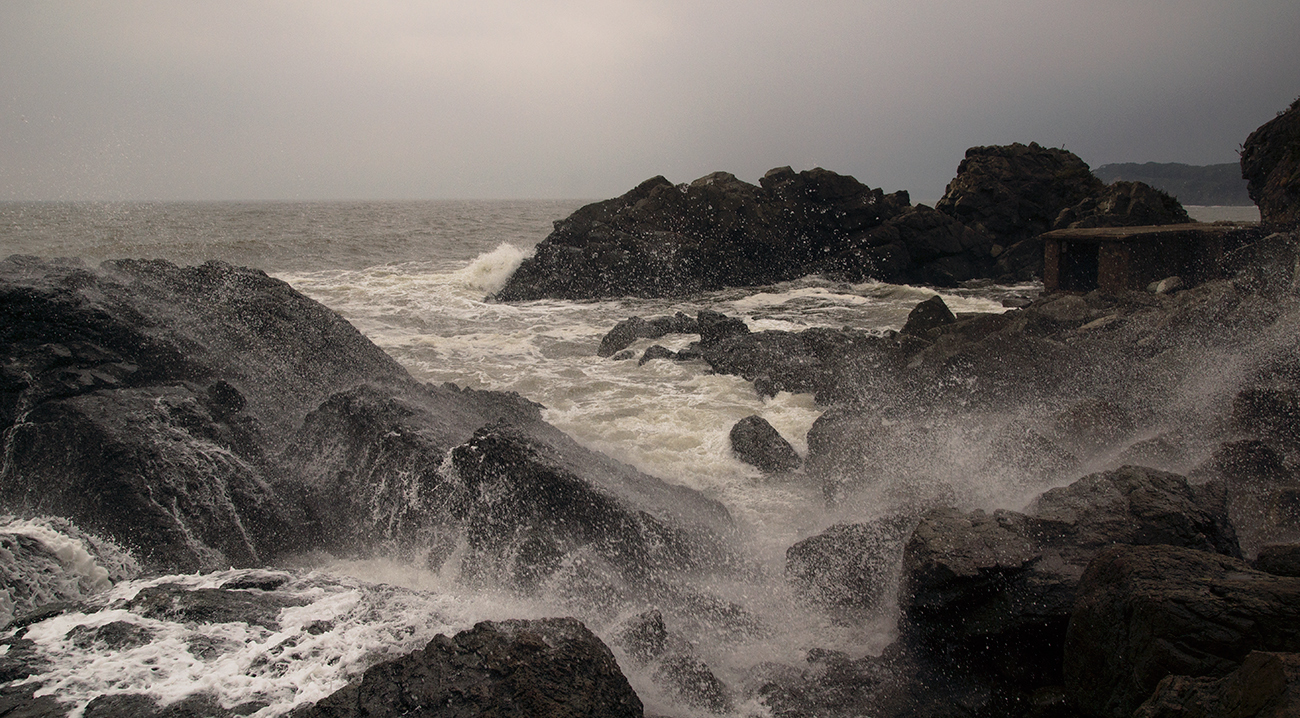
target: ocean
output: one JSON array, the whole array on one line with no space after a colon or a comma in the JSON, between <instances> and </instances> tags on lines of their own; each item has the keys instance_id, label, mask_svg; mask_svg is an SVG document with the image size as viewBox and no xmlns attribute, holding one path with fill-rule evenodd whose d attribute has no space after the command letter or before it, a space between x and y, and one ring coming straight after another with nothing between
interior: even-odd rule
<instances>
[{"instance_id":1,"label":"ocean","mask_svg":"<svg viewBox=\"0 0 1300 718\"><path fill-rule=\"evenodd\" d=\"M893 637L893 615L860 625L845 626L795 602L783 578L786 548L839 522L871 519L869 505L828 510L820 487L768 478L731 455L728 433L735 422L754 413L767 419L803 454L807 430L823 410L806 394L762 398L740 377L713 375L703 362L614 360L595 356L601 337L620 320L710 309L741 318L754 330L846 326L878 333L900 328L913 306L938 292L954 312L1002 312L1004 298L1036 296L1039 285L943 290L877 283L845 284L814 276L774 286L727 290L683 298L503 304L487 300L559 220L585 202L554 200L277 203L0 203L0 245L3 255L76 256L91 264L114 258L160 258L187 265L214 259L261 269L338 312L422 381L515 392L544 406L544 418L580 442L671 483L688 486L724 503L738 523L747 555L761 571L742 585L709 587L779 629L739 640L703 640L698 652L724 681L736 685L762 660L798 664L808 647L834 647L857 655L881 650ZM249 695L278 696L259 716L275 715L341 686L347 670L372 659L375 651L414 646L434 632L466 629L477 620L552 615L571 611L541 600L467 591L450 576L397 562L317 556L298 589L322 602L314 611L367 609L356 615L390 614L331 639L352 641L356 660L263 681L244 680L237 664L225 684L175 656L163 662L176 668L137 676L124 666L102 666L89 673L69 649L63 690L86 696L113 689L114 671L129 675L135 687L172 700L197 686L217 691L226 705ZM625 663L624 668L651 712L690 713ZM1188 208L1197 219L1250 219L1236 208ZM249 632L226 639L247 644L250 663L269 637ZM680 350L694 337L668 337L632 345L637 355L653 342ZM1011 500L992 486L977 502L991 507ZM761 705L739 706L742 715L763 715ZM361 582L389 585L400 593L387 594ZM119 585L115 592L139 590L139 581ZM584 616L599 634L610 626ZM191 577L187 581L216 585L217 578ZM436 617L410 627L416 613Z\"/></svg>"}]
</instances>

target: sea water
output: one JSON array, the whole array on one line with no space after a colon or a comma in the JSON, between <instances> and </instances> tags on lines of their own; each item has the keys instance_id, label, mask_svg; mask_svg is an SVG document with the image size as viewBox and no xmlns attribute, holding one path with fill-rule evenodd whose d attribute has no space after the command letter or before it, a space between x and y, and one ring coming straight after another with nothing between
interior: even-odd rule
<instances>
[{"instance_id":1,"label":"sea water","mask_svg":"<svg viewBox=\"0 0 1300 718\"><path fill-rule=\"evenodd\" d=\"M808 429L823 410L810 396L785 393L764 399L742 378L712 374L703 362L617 360L595 356L602 335L622 319L712 310L742 318L753 330L825 327L881 332L899 328L914 305L938 292L955 312L1001 312L1003 298L1036 294L1036 285L940 290L872 282L849 284L813 277L767 287L725 290L676 299L624 299L590 302L550 300L505 304L488 300L557 221L584 203L579 201L236 203L0 203L0 246L4 253L81 257L89 263L115 258L164 258L183 265L215 259L262 269L341 314L421 381L516 392L544 406L544 418L584 444L671 483L688 486L724 503L740 527L744 549L760 570L758 577L735 586L709 586L780 629L737 641L702 641L700 653L725 680L740 681L746 668L762 660L795 663L812 646L835 647L857 653L878 651L891 637L892 615L851 629L796 605L783 578L785 548L836 523L871 518L868 508L828 511L820 489L795 480L773 481L733 457L727 436L733 423L754 413L765 418L803 454ZM170 700L202 689L216 690L228 706L251 694L275 699L258 715L273 715L332 691L379 653L411 649L436 632L466 629L476 620L553 615L558 609L542 600L464 590L449 576L392 561L319 557L313 577L296 579L293 589L313 599L314 612L334 613L345 630L327 633L318 653L333 660L304 667L302 675L250 676L247 667L275 648L277 637L246 626L220 629L247 632L229 640L245 647L228 655L229 681L181 656L151 657L153 668L136 676L128 658L88 670L86 657L65 645L63 623L35 633L64 657L56 683L61 694L88 697L113 686L130 685ZM634 685L651 706L681 712L644 677L630 671ZM670 335L654 342L678 350L695 337ZM155 626L158 631L180 631L174 645L184 654L184 628ZM112 616L73 616L67 621L103 622ZM631 347L636 357L653 342L643 339ZM118 585L117 591L140 590L139 581ZM396 587L388 594L369 587L372 583ZM350 644L362 654L339 653Z\"/></svg>"}]
</instances>

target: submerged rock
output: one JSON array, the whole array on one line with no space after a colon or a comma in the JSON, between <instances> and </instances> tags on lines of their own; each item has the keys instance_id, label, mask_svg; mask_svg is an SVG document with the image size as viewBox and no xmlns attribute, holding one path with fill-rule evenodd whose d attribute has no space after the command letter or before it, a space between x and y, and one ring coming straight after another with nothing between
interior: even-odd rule
<instances>
[{"instance_id":1,"label":"submerged rock","mask_svg":"<svg viewBox=\"0 0 1300 718\"><path fill-rule=\"evenodd\" d=\"M789 471L799 468L802 460L787 440L761 416L753 415L741 420L734 425L729 434L732 451L743 461L769 473Z\"/></svg>"}]
</instances>

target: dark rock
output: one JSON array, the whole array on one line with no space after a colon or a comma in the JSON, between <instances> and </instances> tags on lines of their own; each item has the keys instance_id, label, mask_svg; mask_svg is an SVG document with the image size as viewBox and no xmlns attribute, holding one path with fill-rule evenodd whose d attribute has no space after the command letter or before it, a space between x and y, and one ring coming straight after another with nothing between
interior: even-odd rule
<instances>
[{"instance_id":1,"label":"dark rock","mask_svg":"<svg viewBox=\"0 0 1300 718\"><path fill-rule=\"evenodd\" d=\"M786 575L806 599L823 606L871 611L880 607L890 598L897 585L897 577L904 546L916 523L915 519L904 514L892 514L865 523L851 524L838 524L817 535L797 543L786 550Z\"/></svg>"},{"instance_id":2,"label":"dark rock","mask_svg":"<svg viewBox=\"0 0 1300 718\"><path fill-rule=\"evenodd\" d=\"M7 625L17 627L41 620L60 607L73 606L108 588L117 582L137 577L141 569L132 557L110 543L78 530L64 519L47 518L37 521L25 522L26 526L10 524L7 530L0 531L0 629ZM74 546L75 541L103 571L68 571L66 561ZM59 535L68 544L52 546L46 543L48 534Z\"/></svg>"},{"instance_id":3,"label":"dark rock","mask_svg":"<svg viewBox=\"0 0 1300 718\"><path fill-rule=\"evenodd\" d=\"M1084 716L1130 716L1166 676L1222 678L1240 667L1252 650L1294 652L1300 649L1300 579L1275 576L1257 571L1238 559L1176 546L1117 546L1100 551L1083 576L1066 640L1065 681L1077 708Z\"/></svg>"},{"instance_id":4,"label":"dark rock","mask_svg":"<svg viewBox=\"0 0 1300 718\"><path fill-rule=\"evenodd\" d=\"M98 642L113 650L124 650L147 644L153 640L154 632L148 627L124 621L115 621L92 628L82 625L76 626L65 635L74 645L84 650Z\"/></svg>"},{"instance_id":5,"label":"dark rock","mask_svg":"<svg viewBox=\"0 0 1300 718\"><path fill-rule=\"evenodd\" d=\"M1280 576L1300 577L1300 544L1272 544L1261 547L1253 564L1257 570Z\"/></svg>"},{"instance_id":6,"label":"dark rock","mask_svg":"<svg viewBox=\"0 0 1300 718\"><path fill-rule=\"evenodd\" d=\"M624 576L640 584L660 571L724 567L732 559L721 539L731 529L730 518L723 506L683 487L672 486L609 461L580 466L565 462L562 454L508 426L496 425L480 429L470 441L452 450L451 461L463 492L451 510L464 527L469 550L462 565L463 577L503 582L524 591L532 591L558 569L561 557L579 550L595 552Z\"/></svg>"},{"instance_id":7,"label":"dark rock","mask_svg":"<svg viewBox=\"0 0 1300 718\"><path fill-rule=\"evenodd\" d=\"M861 234L851 236L825 264L828 274L852 281L861 281L867 278L891 282L914 281L948 286L977 277L988 277L994 268L993 242L990 238L964 225L947 215L925 206L916 206L886 220L880 226Z\"/></svg>"},{"instance_id":8,"label":"dark rock","mask_svg":"<svg viewBox=\"0 0 1300 718\"><path fill-rule=\"evenodd\" d=\"M1180 545L1240 556L1221 487L1189 485L1183 477L1140 467L1127 467L1090 476L1065 487L1046 491L1024 514L1007 511L963 513L954 509L937 509L923 516L904 553L904 588L899 599L907 620L903 625L923 650L938 651L942 661L992 674L1000 680L1031 688L1060 684L1061 651L1080 576L1097 550L1116 543Z\"/></svg>"},{"instance_id":9,"label":"dark rock","mask_svg":"<svg viewBox=\"0 0 1300 718\"><path fill-rule=\"evenodd\" d=\"M774 427L760 416L752 415L737 422L732 428L729 435L732 450L739 459L768 473L774 473L795 470L801 465L802 460L788 441L784 439Z\"/></svg>"},{"instance_id":10,"label":"dark rock","mask_svg":"<svg viewBox=\"0 0 1300 718\"><path fill-rule=\"evenodd\" d=\"M615 641L622 647L636 660L643 664L648 663L662 655L668 649L669 635L662 613L658 610L649 610L634 617L615 634Z\"/></svg>"},{"instance_id":11,"label":"dark rock","mask_svg":"<svg viewBox=\"0 0 1300 718\"><path fill-rule=\"evenodd\" d=\"M273 631L279 630L279 613L286 607L306 605L309 601L269 592L251 592L238 590L193 588L174 584L162 584L144 588L133 598L121 604L122 607L146 618L198 623L219 623L242 622L267 628Z\"/></svg>"},{"instance_id":12,"label":"dark rock","mask_svg":"<svg viewBox=\"0 0 1300 718\"><path fill-rule=\"evenodd\" d=\"M1241 150L1241 171L1248 184L1248 193L1260 210L1262 225L1272 229L1284 229L1300 225L1300 98L1273 119L1262 125L1248 136Z\"/></svg>"},{"instance_id":13,"label":"dark rock","mask_svg":"<svg viewBox=\"0 0 1300 718\"><path fill-rule=\"evenodd\" d=\"M1241 390L1234 398L1232 405L1232 421L1234 428L1256 437L1278 440L1286 445L1294 445L1300 438L1300 393L1289 387L1254 387Z\"/></svg>"},{"instance_id":14,"label":"dark rock","mask_svg":"<svg viewBox=\"0 0 1300 718\"><path fill-rule=\"evenodd\" d=\"M1238 531L1246 555L1254 554L1260 544L1271 543L1295 537L1300 515L1289 516L1285 491L1300 492L1300 481L1285 464L1282 456L1268 444L1254 438L1223 443L1197 473L1219 478L1226 486L1231 518Z\"/></svg>"},{"instance_id":15,"label":"dark rock","mask_svg":"<svg viewBox=\"0 0 1300 718\"><path fill-rule=\"evenodd\" d=\"M921 335L934 328L956 322L956 317L938 294L917 304L909 314L906 322L899 333L907 335Z\"/></svg>"},{"instance_id":16,"label":"dark rock","mask_svg":"<svg viewBox=\"0 0 1300 718\"><path fill-rule=\"evenodd\" d=\"M750 330L743 320L725 315L711 310L703 310L698 313L697 324L700 337L701 347L711 347L726 339L750 334Z\"/></svg>"},{"instance_id":17,"label":"dark rock","mask_svg":"<svg viewBox=\"0 0 1300 718\"><path fill-rule=\"evenodd\" d=\"M251 715L266 707L264 703L252 701L229 708L223 708L215 696L201 693L192 695L165 706L159 705L153 697L148 695L124 693L103 695L94 699L87 705L83 717L88 718L228 718Z\"/></svg>"},{"instance_id":18,"label":"dark rock","mask_svg":"<svg viewBox=\"0 0 1300 718\"><path fill-rule=\"evenodd\" d=\"M697 321L679 311L674 317L660 317L647 321L639 317L632 317L619 323L603 337L597 355L603 357L609 357L628 347L639 338L656 338L675 333L699 333Z\"/></svg>"},{"instance_id":19,"label":"dark rock","mask_svg":"<svg viewBox=\"0 0 1300 718\"><path fill-rule=\"evenodd\" d=\"M655 668L653 676L657 683L664 685L680 700L687 705L717 714L724 714L733 712L733 703L727 688L715 675L704 662L689 654L674 654L663 658Z\"/></svg>"},{"instance_id":20,"label":"dark rock","mask_svg":"<svg viewBox=\"0 0 1300 718\"><path fill-rule=\"evenodd\" d=\"M935 208L988 237L997 245L1008 247L1049 230L1061 211L1102 192L1104 186L1090 171L1087 164L1069 151L1016 143L1008 146L975 147L968 150L945 194ZM1041 250L1037 258L1041 266Z\"/></svg>"},{"instance_id":21,"label":"dark rock","mask_svg":"<svg viewBox=\"0 0 1300 718\"><path fill-rule=\"evenodd\" d=\"M260 272L213 263L183 269L162 261L114 261L91 271L73 262L11 257L0 263L0 426L8 441L0 483L0 508L20 515L58 515L131 550L151 570L188 571L256 565L283 553L321 549L344 553L375 551L443 560L453 548L460 520L453 510L462 489L438 472L449 450L466 442L483 425L505 419L575 472L595 471L611 481L649 482L648 478L583 448L541 420L539 407L516 395L421 384L335 313ZM693 321L683 315L649 321L655 332L689 330Z\"/></svg>"},{"instance_id":22,"label":"dark rock","mask_svg":"<svg viewBox=\"0 0 1300 718\"><path fill-rule=\"evenodd\" d=\"M1256 651L1248 655L1241 667L1221 679L1168 676L1159 683L1155 692L1134 712L1134 718L1281 718L1300 714L1300 653L1269 653Z\"/></svg>"},{"instance_id":23,"label":"dark rock","mask_svg":"<svg viewBox=\"0 0 1300 718\"><path fill-rule=\"evenodd\" d=\"M650 361L665 359L670 360L678 360L678 354L660 345L653 345L647 348L638 362L638 365L643 365Z\"/></svg>"},{"instance_id":24,"label":"dark rock","mask_svg":"<svg viewBox=\"0 0 1300 718\"><path fill-rule=\"evenodd\" d=\"M367 669L362 679L309 707L293 712L294 718L343 718L366 716L373 718L419 714L436 709L439 715L471 716L488 715L523 718L527 716L627 718L642 716L642 705L619 669L612 653L576 619L551 618L526 621L483 622L453 637L438 636L421 651Z\"/></svg>"},{"instance_id":25,"label":"dark rock","mask_svg":"<svg viewBox=\"0 0 1300 718\"><path fill-rule=\"evenodd\" d=\"M757 187L721 171L677 187L661 177L651 178L621 197L585 206L555 225L555 230L537 247L534 257L524 261L497 296L502 302L552 297L577 299L616 296L678 296L726 286L753 286L798 278L813 271L852 235L868 231L911 205L906 193L887 195L847 177L818 168L800 173L783 167L768 173Z\"/></svg>"},{"instance_id":26,"label":"dark rock","mask_svg":"<svg viewBox=\"0 0 1300 718\"><path fill-rule=\"evenodd\" d=\"M1191 223L1191 219L1177 199L1142 182L1116 181L1100 193L1060 212L1051 229L1106 227L1126 227Z\"/></svg>"}]
</instances>

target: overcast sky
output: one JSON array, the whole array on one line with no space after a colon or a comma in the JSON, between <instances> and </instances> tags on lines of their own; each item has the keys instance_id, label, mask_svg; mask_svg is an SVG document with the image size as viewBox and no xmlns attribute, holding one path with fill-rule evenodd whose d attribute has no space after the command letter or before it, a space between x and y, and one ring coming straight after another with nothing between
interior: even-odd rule
<instances>
[{"instance_id":1,"label":"overcast sky","mask_svg":"<svg viewBox=\"0 0 1300 718\"><path fill-rule=\"evenodd\" d=\"M823 166L889 191L907 188L915 200L939 198L968 146L1032 141L1073 151L1094 167L1111 162L1233 163L1244 137L1300 95L1300 3L1295 0L887 0L773 2L516 0L424 1L115 0L111 1L0 0L0 199L266 199L601 198L613 196L658 173L680 183L722 169L754 183L768 168Z\"/></svg>"}]
</instances>

